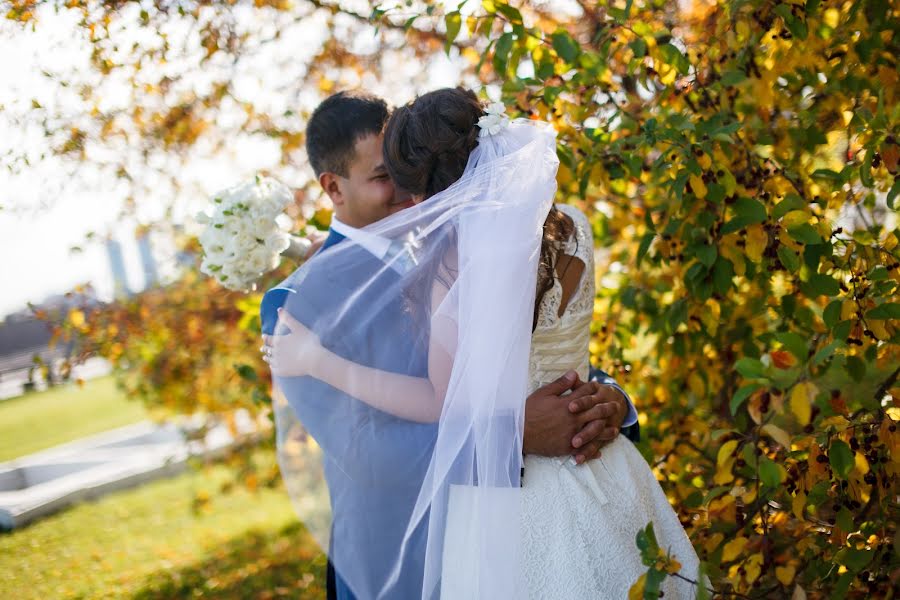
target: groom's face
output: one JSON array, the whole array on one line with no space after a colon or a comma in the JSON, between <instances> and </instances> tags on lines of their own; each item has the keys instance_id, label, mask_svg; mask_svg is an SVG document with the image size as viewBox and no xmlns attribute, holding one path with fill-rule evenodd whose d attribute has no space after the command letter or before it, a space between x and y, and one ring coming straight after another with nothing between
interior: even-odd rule
<instances>
[{"instance_id":1,"label":"groom's face","mask_svg":"<svg viewBox=\"0 0 900 600\"><path fill-rule=\"evenodd\" d=\"M360 228L371 224L409 205L396 195L394 185L388 174L383 161L382 149L383 135L369 135L356 142L354 155L349 165L346 177L336 176L330 183L322 182L334 203L336 216L343 222L351 226Z\"/></svg>"}]
</instances>

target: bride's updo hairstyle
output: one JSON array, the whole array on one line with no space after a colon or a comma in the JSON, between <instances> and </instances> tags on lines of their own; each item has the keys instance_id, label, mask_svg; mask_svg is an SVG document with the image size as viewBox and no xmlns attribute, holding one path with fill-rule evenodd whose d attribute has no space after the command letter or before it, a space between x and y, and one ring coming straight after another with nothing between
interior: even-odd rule
<instances>
[{"instance_id":1,"label":"bride's updo hairstyle","mask_svg":"<svg viewBox=\"0 0 900 600\"><path fill-rule=\"evenodd\" d=\"M485 114L481 103L472 91L459 87L439 89L425 94L393 112L385 129L383 151L386 169L397 187L412 194L428 198L446 189L462 176L470 154L478 145L480 129L476 123ZM549 212L544 224L537 284L537 294L534 312L533 329L536 325L540 305L544 295L551 288L556 277L556 264L564 243L573 234L574 223L554 206Z\"/></svg>"},{"instance_id":2,"label":"bride's updo hairstyle","mask_svg":"<svg viewBox=\"0 0 900 600\"><path fill-rule=\"evenodd\" d=\"M479 129L476 123L484 113L481 103L472 91L461 88L447 88L430 92L395 110L392 115L385 130L383 151L387 170L396 185L405 191L428 198L448 187L462 176L470 154L478 144Z\"/></svg>"}]
</instances>

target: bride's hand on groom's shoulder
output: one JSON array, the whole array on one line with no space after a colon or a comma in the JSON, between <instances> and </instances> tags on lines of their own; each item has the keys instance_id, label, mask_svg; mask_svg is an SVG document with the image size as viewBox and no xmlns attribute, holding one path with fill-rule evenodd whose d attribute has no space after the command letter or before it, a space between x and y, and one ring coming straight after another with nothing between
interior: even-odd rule
<instances>
[{"instance_id":1,"label":"bride's hand on groom's shoulder","mask_svg":"<svg viewBox=\"0 0 900 600\"><path fill-rule=\"evenodd\" d=\"M617 436L626 412L624 400L619 392L613 388L593 381L581 382L574 371L570 371L555 381L534 391L526 400L523 450L525 454L548 456L574 455L579 463L599 457L601 448Z\"/></svg>"}]
</instances>

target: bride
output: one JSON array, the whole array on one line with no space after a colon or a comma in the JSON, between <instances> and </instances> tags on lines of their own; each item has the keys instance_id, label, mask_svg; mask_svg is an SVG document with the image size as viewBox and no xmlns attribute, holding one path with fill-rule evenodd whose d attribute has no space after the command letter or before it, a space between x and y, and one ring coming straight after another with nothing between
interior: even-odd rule
<instances>
[{"instance_id":1,"label":"bride","mask_svg":"<svg viewBox=\"0 0 900 600\"><path fill-rule=\"evenodd\" d=\"M572 459L521 455L524 400L529 392L574 369L582 380L588 380L590 329L595 295L592 233L587 217L574 206L553 204L557 166L555 133L547 123L507 119L497 104L485 110L472 92L460 88L436 90L395 111L385 129L384 163L396 186L410 193L418 204L365 229L393 241L360 293L327 311L328 319L300 318L303 293L292 294L280 312L280 334L272 337L270 364L276 385L290 395L292 378L311 378L343 392L354 401L327 407L330 423L344 427L340 442L323 445L323 459L365 486L396 486L401 511L395 511L387 524L397 534L379 592L357 592L356 597L395 597L412 559L423 598L531 598L535 599L626 598L631 585L645 572L635 542L637 533L652 521L660 547L681 563L684 578L696 580L700 561L647 463L629 441L619 436L595 459L579 465ZM405 369L356 362L348 333L369 327L380 337L379 343L405 353ZM380 431L361 405L428 429L429 440L413 453L382 452L404 433L397 429ZM310 263L335 277L353 266L354 254L337 245L317 255ZM663 586L666 598L693 598L694 586L681 578L668 577ZM335 562L335 569L353 585L354 558ZM307 267L299 269L284 285L297 289ZM371 514L371 522L384 526L385 515ZM292 407L315 399L290 397Z\"/></svg>"}]
</instances>

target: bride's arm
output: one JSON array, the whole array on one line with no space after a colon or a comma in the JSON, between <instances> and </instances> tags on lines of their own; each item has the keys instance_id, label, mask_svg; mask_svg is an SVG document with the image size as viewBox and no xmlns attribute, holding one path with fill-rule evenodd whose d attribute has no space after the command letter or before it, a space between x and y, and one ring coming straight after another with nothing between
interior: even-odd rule
<instances>
[{"instance_id":1,"label":"bride's arm","mask_svg":"<svg viewBox=\"0 0 900 600\"><path fill-rule=\"evenodd\" d=\"M284 310L279 310L280 320L290 331L288 335L271 337L272 356L269 360L273 376L291 376L310 375L373 407L405 419L420 422L435 422L440 417L453 363L452 353L456 343L456 323L451 316L442 313L438 310L448 291L446 286L435 280L432 291L432 314L428 356L428 378L400 374L358 364L323 347L315 334Z\"/></svg>"}]
</instances>

